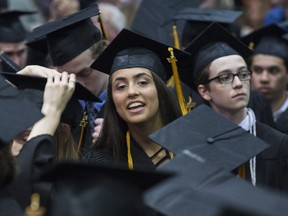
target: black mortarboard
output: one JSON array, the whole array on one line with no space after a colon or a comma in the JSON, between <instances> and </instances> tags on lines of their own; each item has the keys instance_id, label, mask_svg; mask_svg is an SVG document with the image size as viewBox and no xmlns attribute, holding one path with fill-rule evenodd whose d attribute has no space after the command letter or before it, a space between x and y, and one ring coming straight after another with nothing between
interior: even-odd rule
<instances>
[{"instance_id":1,"label":"black mortarboard","mask_svg":"<svg viewBox=\"0 0 288 216\"><path fill-rule=\"evenodd\" d=\"M52 170L42 176L41 180L53 182L55 186L51 199L51 215L61 215L78 216L82 215L91 216L96 214L108 216L125 215L142 215L152 215L150 209L143 205L142 193L150 187L157 184L171 176L171 173L142 170L130 170L118 167L110 166L95 166L78 163L65 163L57 166Z\"/></svg>"},{"instance_id":2,"label":"black mortarboard","mask_svg":"<svg viewBox=\"0 0 288 216\"><path fill-rule=\"evenodd\" d=\"M165 81L172 75L172 70L171 63L166 59L170 57L170 54L168 50L169 46L127 29L123 29L105 49L100 55L94 62L91 66L91 68L95 69L108 74L112 74L114 72L119 69L134 67L143 67L149 69L153 71L157 74ZM178 49L174 49L174 54L177 60L178 65L186 64L186 62L189 58L190 54L185 52Z\"/></svg>"},{"instance_id":3,"label":"black mortarboard","mask_svg":"<svg viewBox=\"0 0 288 216\"><path fill-rule=\"evenodd\" d=\"M181 10L188 7L197 7L201 4L203 0L168 0L170 1L162 0L143 0L139 6L138 11L137 11L131 27L132 30L145 35L155 40L168 44L172 46L173 44L172 29L173 21L173 17Z\"/></svg>"},{"instance_id":4,"label":"black mortarboard","mask_svg":"<svg viewBox=\"0 0 288 216\"><path fill-rule=\"evenodd\" d=\"M33 35L35 39L42 39L45 35L47 40L47 44L52 61L55 66L60 66L71 60L75 57L83 52L90 47L95 43L101 39L101 34L99 30L93 23L90 18L99 14L98 4L94 4L78 12L55 21L49 22L43 25L33 29Z\"/></svg>"},{"instance_id":5,"label":"black mortarboard","mask_svg":"<svg viewBox=\"0 0 288 216\"><path fill-rule=\"evenodd\" d=\"M35 12L18 11L14 10L12 11L5 11L1 13L0 14L0 42L17 43L26 40L27 33L22 24L19 18L20 16L35 13Z\"/></svg>"},{"instance_id":6,"label":"black mortarboard","mask_svg":"<svg viewBox=\"0 0 288 216\"><path fill-rule=\"evenodd\" d=\"M255 54L263 54L277 56L285 60L286 61L288 61L288 42L281 36L285 35L286 31L282 28L280 27L276 24L270 24L252 32L252 33L242 38L242 41L253 48Z\"/></svg>"},{"instance_id":7,"label":"black mortarboard","mask_svg":"<svg viewBox=\"0 0 288 216\"><path fill-rule=\"evenodd\" d=\"M214 163L214 164L231 171L235 169L267 148L270 145L246 131L236 124L217 113L206 105L202 104L194 109L186 115L179 118L149 136L152 140L176 154L183 151L184 149L188 149L204 158L206 160ZM209 124L206 122L212 122Z\"/></svg>"},{"instance_id":8,"label":"black mortarboard","mask_svg":"<svg viewBox=\"0 0 288 216\"><path fill-rule=\"evenodd\" d=\"M197 92L197 85L196 81L199 76L202 72L206 66L216 59L222 57L232 55L240 55L245 59L249 57L253 52L242 42L235 37L229 32L218 24L216 23L212 23L196 38L189 44L185 50L186 51L192 54L192 63L193 67L189 73L179 73L180 79L188 85L194 88Z\"/></svg>"},{"instance_id":9,"label":"black mortarboard","mask_svg":"<svg viewBox=\"0 0 288 216\"><path fill-rule=\"evenodd\" d=\"M18 90L10 85L5 81L4 77L0 76L0 99L1 97L0 104L1 102L0 109L0 116L1 120L0 129L0 139L5 142L8 142L25 130L30 127L37 121L43 117L43 116L37 107L25 98L23 96Z\"/></svg>"},{"instance_id":10,"label":"black mortarboard","mask_svg":"<svg viewBox=\"0 0 288 216\"><path fill-rule=\"evenodd\" d=\"M263 189L256 187L249 183L225 171L211 163L207 162L200 156L188 150L184 150L181 154L177 155L173 160L159 168L160 171L173 172L176 174L166 181L159 184L147 190L144 197L147 205L168 216L172 215L183 216L189 215L192 211L194 216L223 216L229 215L246 216L270 216L274 215L283 216L287 213L287 208L288 197L269 190Z\"/></svg>"},{"instance_id":11,"label":"black mortarboard","mask_svg":"<svg viewBox=\"0 0 288 216\"><path fill-rule=\"evenodd\" d=\"M46 78L33 76L17 74L10 73L4 72L0 72L0 74L4 76L7 80L13 84L18 88L21 89L29 88L33 89L44 90L47 80ZM74 99L79 99L87 101L92 101L98 102L102 101L98 98L92 93L80 84L81 83L76 82L76 87L72 97L76 98Z\"/></svg>"},{"instance_id":12,"label":"black mortarboard","mask_svg":"<svg viewBox=\"0 0 288 216\"><path fill-rule=\"evenodd\" d=\"M223 27L230 31L233 31L232 24L236 22L236 20L240 17L242 13L241 11L237 11L221 9L193 8L185 8L177 14L174 18L176 20L185 20L185 24L181 33L182 36L181 45L187 45L201 33L207 26L213 22L219 23Z\"/></svg>"}]
</instances>

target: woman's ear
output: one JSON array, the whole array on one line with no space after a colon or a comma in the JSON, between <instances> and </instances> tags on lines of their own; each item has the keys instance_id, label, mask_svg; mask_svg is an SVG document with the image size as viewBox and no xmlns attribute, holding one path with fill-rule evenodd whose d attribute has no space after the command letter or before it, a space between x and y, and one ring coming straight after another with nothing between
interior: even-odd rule
<instances>
[{"instance_id":1,"label":"woman's ear","mask_svg":"<svg viewBox=\"0 0 288 216\"><path fill-rule=\"evenodd\" d=\"M204 85L200 84L198 86L198 91L200 95L204 100L209 102L211 100L210 93L209 89Z\"/></svg>"}]
</instances>

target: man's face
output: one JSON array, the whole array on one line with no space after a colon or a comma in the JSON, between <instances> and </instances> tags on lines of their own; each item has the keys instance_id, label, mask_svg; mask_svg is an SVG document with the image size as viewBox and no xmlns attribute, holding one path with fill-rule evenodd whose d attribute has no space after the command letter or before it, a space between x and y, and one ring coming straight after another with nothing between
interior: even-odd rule
<instances>
[{"instance_id":1,"label":"man's face","mask_svg":"<svg viewBox=\"0 0 288 216\"><path fill-rule=\"evenodd\" d=\"M0 42L0 50L6 53L20 68L24 68L26 66L28 51L27 47L25 43L26 42L12 43L8 43Z\"/></svg>"},{"instance_id":2,"label":"man's face","mask_svg":"<svg viewBox=\"0 0 288 216\"><path fill-rule=\"evenodd\" d=\"M199 85L198 88L200 94L205 100L209 102L212 108L219 113L223 114L225 116L231 116L235 113L243 112L248 103L250 94L250 80L240 80L239 76L234 76L233 82L224 84L220 83L218 79L213 80L205 85ZM232 55L219 58L215 60L210 64L209 71L209 79L215 78L220 75L231 74L237 74L243 71L248 71L247 66L244 60L241 56L236 55Z\"/></svg>"},{"instance_id":3,"label":"man's face","mask_svg":"<svg viewBox=\"0 0 288 216\"><path fill-rule=\"evenodd\" d=\"M61 66L57 66L56 69L60 72L66 71L70 74L72 73L76 75L76 80L95 95L97 96L103 91L106 86L107 78L106 74L100 72L92 69L91 70L90 66L94 61L91 50L89 49L88 49L73 59Z\"/></svg>"},{"instance_id":4,"label":"man's face","mask_svg":"<svg viewBox=\"0 0 288 216\"><path fill-rule=\"evenodd\" d=\"M252 75L252 88L260 92L271 102L277 100L277 98L284 94L286 89L288 75L287 74L287 70L285 66L282 58L270 55L257 54L253 57L251 65Z\"/></svg>"}]
</instances>

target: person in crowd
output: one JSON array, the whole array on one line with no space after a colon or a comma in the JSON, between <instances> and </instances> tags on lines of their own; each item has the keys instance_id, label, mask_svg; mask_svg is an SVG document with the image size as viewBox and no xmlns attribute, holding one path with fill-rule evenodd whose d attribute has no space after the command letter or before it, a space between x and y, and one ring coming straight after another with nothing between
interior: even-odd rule
<instances>
[{"instance_id":1,"label":"person in crowd","mask_svg":"<svg viewBox=\"0 0 288 216\"><path fill-rule=\"evenodd\" d=\"M20 69L24 68L26 66L28 54L28 49L26 45L27 38L27 34L28 34L21 22L19 18L21 16L30 14L29 12L19 11L11 11L7 10L0 13L0 51L1 51L7 54Z\"/></svg>"},{"instance_id":2,"label":"person in crowd","mask_svg":"<svg viewBox=\"0 0 288 216\"><path fill-rule=\"evenodd\" d=\"M246 179L251 181L253 185L265 186L280 191L288 191L288 172L287 167L288 143L288 139L287 135L257 121L253 110L247 107L250 94L250 85L252 74L245 60L252 54L252 51L243 43L217 24L213 23L194 40L185 50L193 54L193 68L191 74L182 74L182 78L190 86L197 90L205 102L210 105L213 110L235 123L259 138L262 139L271 145L268 149L255 157L249 160L245 167L245 171Z\"/></svg>"},{"instance_id":3,"label":"person in crowd","mask_svg":"<svg viewBox=\"0 0 288 216\"><path fill-rule=\"evenodd\" d=\"M148 135L172 121L181 115L179 107L175 99L163 81L168 76L172 74L171 64L165 59L169 57L168 46L155 41L129 30L123 29L90 67L104 72L110 75L109 79L108 90L103 126L98 139L92 149L83 158L90 163L103 163L118 162L131 169L136 169L142 167L150 168L154 169L163 163L169 161L172 157L171 153L149 139ZM187 61L190 55L180 50L174 49L178 65L184 64L185 60Z\"/></svg>"},{"instance_id":4,"label":"person in crowd","mask_svg":"<svg viewBox=\"0 0 288 216\"><path fill-rule=\"evenodd\" d=\"M288 99L286 90L288 77L288 41L282 37L286 32L275 24L271 24L262 28L243 38L243 41L255 44L254 45L254 53L249 60L249 65L252 72L252 88L265 96L271 106L273 114L273 118L276 125L276 128L285 133L288 133L288 128L286 123L288 108Z\"/></svg>"},{"instance_id":5,"label":"person in crowd","mask_svg":"<svg viewBox=\"0 0 288 216\"><path fill-rule=\"evenodd\" d=\"M87 110L89 123L89 128L87 131L84 147L89 147L92 142L92 135L95 124L94 122L97 117L101 117L106 98L108 81L108 75L92 69L89 67L107 45L108 41L103 38L98 28L93 23L90 18L99 14L98 4L93 4L91 6L70 15L65 19L56 20L35 28L33 32L35 39L44 38L44 43L46 43L46 48L48 48L52 63L56 70L60 72L66 71L70 74L76 74L76 80L96 96L100 98L102 102L90 102L80 101L82 108ZM45 76L45 74L38 74L38 76ZM25 71L30 71L34 69L28 69ZM36 75L38 73L32 73Z\"/></svg>"},{"instance_id":6,"label":"person in crowd","mask_svg":"<svg viewBox=\"0 0 288 216\"><path fill-rule=\"evenodd\" d=\"M68 72L59 73L55 70L53 74L50 70L49 73L43 96L43 105L41 111L45 116L34 124L23 147L16 158L17 166L17 173L14 182L9 187L9 193L19 204L23 210L30 204L30 196L36 192L40 194L43 206L45 204L46 206L50 191L50 185L36 182L34 181L43 173L50 169L54 164L54 149L55 139L53 142L53 137L57 136L56 131L59 126L62 114L75 89L76 78L74 74L68 75Z\"/></svg>"}]
</instances>

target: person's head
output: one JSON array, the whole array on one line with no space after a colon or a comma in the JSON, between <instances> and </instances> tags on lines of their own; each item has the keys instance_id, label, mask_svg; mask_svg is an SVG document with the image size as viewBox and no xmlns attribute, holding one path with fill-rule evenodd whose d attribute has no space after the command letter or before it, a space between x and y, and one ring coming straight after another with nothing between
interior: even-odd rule
<instances>
[{"instance_id":1,"label":"person's head","mask_svg":"<svg viewBox=\"0 0 288 216\"><path fill-rule=\"evenodd\" d=\"M286 97L286 88L288 81L288 41L281 37L285 31L274 25L263 27L263 28L247 36L249 38L254 42L254 54L250 60L250 67L252 71L252 88L258 91L264 95L271 104L276 104L283 103ZM270 29L271 32L270 35L264 33ZM278 31L272 29L274 26Z\"/></svg>"},{"instance_id":2,"label":"person's head","mask_svg":"<svg viewBox=\"0 0 288 216\"><path fill-rule=\"evenodd\" d=\"M126 17L119 7L118 7L113 4L105 2L99 2L98 5L101 12L101 15L105 25L105 29L107 34L108 40L111 41L115 38L120 31L127 26L127 22ZM95 16L91 18L94 24L100 29L100 24L98 20L98 17Z\"/></svg>"},{"instance_id":3,"label":"person's head","mask_svg":"<svg viewBox=\"0 0 288 216\"><path fill-rule=\"evenodd\" d=\"M251 50L238 40L230 33L226 31L220 26L214 23L207 28L199 37L194 40L186 50L195 53L193 61L194 63L192 74L189 79L194 80L189 83L213 109L219 113L233 120L234 120L234 114L243 117L245 109L248 103L250 94L250 84L251 74L245 61L244 58L251 54ZM235 121L242 120L243 119L239 119Z\"/></svg>"},{"instance_id":4,"label":"person's head","mask_svg":"<svg viewBox=\"0 0 288 216\"><path fill-rule=\"evenodd\" d=\"M109 148L116 152L125 146L125 135L128 130L134 127L150 128L152 132L156 130L177 118L180 114L179 109L176 102L172 96L164 81L167 74L172 73L171 65L166 59L169 55L168 50L168 46L152 40L129 30L123 29L119 34L91 66L92 67L110 74L108 88L103 127L100 136L96 144L97 147L103 147L103 143L109 144ZM106 139L111 139L111 141L102 141ZM175 56L180 53L175 51ZM118 138L118 146L116 144ZM181 57L178 61L181 62Z\"/></svg>"},{"instance_id":5,"label":"person's head","mask_svg":"<svg viewBox=\"0 0 288 216\"><path fill-rule=\"evenodd\" d=\"M6 53L20 68L24 68L26 65L27 60L28 52L26 44L26 37L27 33L22 24L19 18L21 15L30 14L26 12L16 11L5 11L0 14L0 51L2 51Z\"/></svg>"},{"instance_id":6,"label":"person's head","mask_svg":"<svg viewBox=\"0 0 288 216\"><path fill-rule=\"evenodd\" d=\"M91 69L90 66L97 57L107 45L107 41L103 40L100 31L92 22L90 18L99 14L98 6L96 4L89 7L69 16L68 17L45 24L33 30L34 36L37 39L46 36L47 45L52 62L59 72L66 71L69 73L73 73L76 75L76 79L96 96L100 94L107 86L108 79L107 75Z\"/></svg>"}]
</instances>

